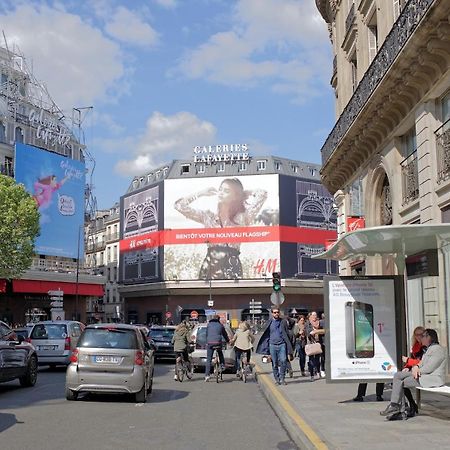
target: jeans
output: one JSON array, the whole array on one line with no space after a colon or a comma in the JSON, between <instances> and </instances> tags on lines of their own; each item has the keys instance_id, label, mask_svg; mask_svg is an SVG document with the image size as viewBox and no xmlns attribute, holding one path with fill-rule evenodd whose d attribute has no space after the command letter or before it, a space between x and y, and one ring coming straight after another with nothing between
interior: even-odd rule
<instances>
[{"instance_id":1,"label":"jeans","mask_svg":"<svg viewBox=\"0 0 450 450\"><path fill-rule=\"evenodd\" d=\"M323 353L319 355L320 357L320 370L325 372L325 345L323 344L321 344L322 352Z\"/></svg>"},{"instance_id":2,"label":"jeans","mask_svg":"<svg viewBox=\"0 0 450 450\"><path fill-rule=\"evenodd\" d=\"M420 386L419 382L414 378L411 372L397 372L394 376L391 397L391 403L399 404L400 405L404 404L404 393L403 389L408 388Z\"/></svg>"},{"instance_id":3,"label":"jeans","mask_svg":"<svg viewBox=\"0 0 450 450\"><path fill-rule=\"evenodd\" d=\"M309 356L309 357L308 365L310 374L312 377L315 373L316 374L320 373L320 356L322 355L318 354L320 355L313 355Z\"/></svg>"},{"instance_id":4,"label":"jeans","mask_svg":"<svg viewBox=\"0 0 450 450\"><path fill-rule=\"evenodd\" d=\"M300 371L303 373L305 370L306 359L306 355L305 351L304 346L298 343L296 346L296 352L299 358Z\"/></svg>"},{"instance_id":5,"label":"jeans","mask_svg":"<svg viewBox=\"0 0 450 450\"><path fill-rule=\"evenodd\" d=\"M283 382L285 378L286 366L287 358L286 343L280 344L269 344L270 355L272 360L272 364L273 374L276 382Z\"/></svg>"},{"instance_id":6,"label":"jeans","mask_svg":"<svg viewBox=\"0 0 450 450\"><path fill-rule=\"evenodd\" d=\"M211 372L211 363L214 350L216 348L219 356L220 363L223 367L225 364L224 356L222 350L221 345L213 344L207 344L207 357L205 371L205 376L209 376Z\"/></svg>"},{"instance_id":7,"label":"jeans","mask_svg":"<svg viewBox=\"0 0 450 450\"><path fill-rule=\"evenodd\" d=\"M236 347L235 348L235 365L236 371L239 371L240 369L240 365L241 355L244 353L246 353L247 363L251 362L250 361L251 353L251 349L246 350L242 350Z\"/></svg>"}]
</instances>

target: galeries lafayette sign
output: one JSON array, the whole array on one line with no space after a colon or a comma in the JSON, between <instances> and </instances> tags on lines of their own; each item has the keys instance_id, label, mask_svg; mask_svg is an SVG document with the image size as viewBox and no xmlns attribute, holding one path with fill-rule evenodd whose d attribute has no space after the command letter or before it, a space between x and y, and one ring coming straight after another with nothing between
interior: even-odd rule
<instances>
[{"instance_id":1,"label":"galeries lafayette sign","mask_svg":"<svg viewBox=\"0 0 450 450\"><path fill-rule=\"evenodd\" d=\"M30 125L36 129L36 138L43 140L46 145L54 146L58 144L64 146L69 143L71 136L70 132L62 122L56 120L42 109L31 109L28 116Z\"/></svg>"},{"instance_id":2,"label":"galeries lafayette sign","mask_svg":"<svg viewBox=\"0 0 450 450\"><path fill-rule=\"evenodd\" d=\"M193 150L194 156L194 163L208 163L210 164L218 162L225 162L230 163L240 161L249 161L250 157L247 144L225 144L221 145L195 146Z\"/></svg>"}]
</instances>

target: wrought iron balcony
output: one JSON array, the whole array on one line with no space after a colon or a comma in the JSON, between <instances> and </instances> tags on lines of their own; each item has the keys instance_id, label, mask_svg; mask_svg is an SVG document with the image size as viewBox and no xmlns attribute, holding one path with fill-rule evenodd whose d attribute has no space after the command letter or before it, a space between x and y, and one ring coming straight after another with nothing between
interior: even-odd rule
<instances>
[{"instance_id":1,"label":"wrought iron balcony","mask_svg":"<svg viewBox=\"0 0 450 450\"><path fill-rule=\"evenodd\" d=\"M107 243L119 240L119 233L109 233L111 234L106 234L105 239L106 243Z\"/></svg>"},{"instance_id":2,"label":"wrought iron balcony","mask_svg":"<svg viewBox=\"0 0 450 450\"><path fill-rule=\"evenodd\" d=\"M417 150L416 150L401 162L402 186L402 204L405 205L417 199L419 195L418 163Z\"/></svg>"},{"instance_id":3,"label":"wrought iron balcony","mask_svg":"<svg viewBox=\"0 0 450 450\"><path fill-rule=\"evenodd\" d=\"M409 0L402 11L387 37L356 89L353 95L333 128L321 150L322 158L322 164L325 165L350 127L353 123L372 94L386 74L396 58L416 29L416 27L436 0Z\"/></svg>"},{"instance_id":4,"label":"wrought iron balcony","mask_svg":"<svg viewBox=\"0 0 450 450\"><path fill-rule=\"evenodd\" d=\"M435 132L436 136L437 154L437 168L438 172L437 177L437 182L440 183L445 181L450 178L450 118L437 130Z\"/></svg>"}]
</instances>

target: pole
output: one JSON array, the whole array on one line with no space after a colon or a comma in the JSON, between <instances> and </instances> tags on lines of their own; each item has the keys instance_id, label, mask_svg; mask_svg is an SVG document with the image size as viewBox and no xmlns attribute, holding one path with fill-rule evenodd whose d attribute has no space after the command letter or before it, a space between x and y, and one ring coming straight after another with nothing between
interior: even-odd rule
<instances>
[{"instance_id":1,"label":"pole","mask_svg":"<svg viewBox=\"0 0 450 450\"><path fill-rule=\"evenodd\" d=\"M254 301L255 301L252 297L251 303L252 303L251 307L252 305L252 323L254 326L255 321L254 306Z\"/></svg>"},{"instance_id":2,"label":"pole","mask_svg":"<svg viewBox=\"0 0 450 450\"><path fill-rule=\"evenodd\" d=\"M81 227L84 225L80 225L78 229L78 241L77 256L76 277L76 285L75 290L76 288L75 295L75 320L78 320L78 300L79 276L80 256L80 239L81 241L80 235Z\"/></svg>"},{"instance_id":3,"label":"pole","mask_svg":"<svg viewBox=\"0 0 450 450\"><path fill-rule=\"evenodd\" d=\"M211 269L211 260L209 254L208 257L208 270L209 288L209 300L211 303L212 299L212 288ZM205 241L208 249L209 240ZM211 304L210 302L209 304Z\"/></svg>"}]
</instances>

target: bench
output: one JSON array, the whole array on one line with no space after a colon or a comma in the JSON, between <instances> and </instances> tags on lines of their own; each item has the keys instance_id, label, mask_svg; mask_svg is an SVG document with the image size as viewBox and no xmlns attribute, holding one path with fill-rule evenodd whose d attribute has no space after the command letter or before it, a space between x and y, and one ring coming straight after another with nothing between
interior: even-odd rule
<instances>
[{"instance_id":1,"label":"bench","mask_svg":"<svg viewBox=\"0 0 450 450\"><path fill-rule=\"evenodd\" d=\"M421 406L421 393L422 391L426 392L430 392L438 394L446 395L450 395L450 387L449 385L445 385L443 386L431 388L420 387L416 387L416 402L419 409Z\"/></svg>"}]
</instances>

